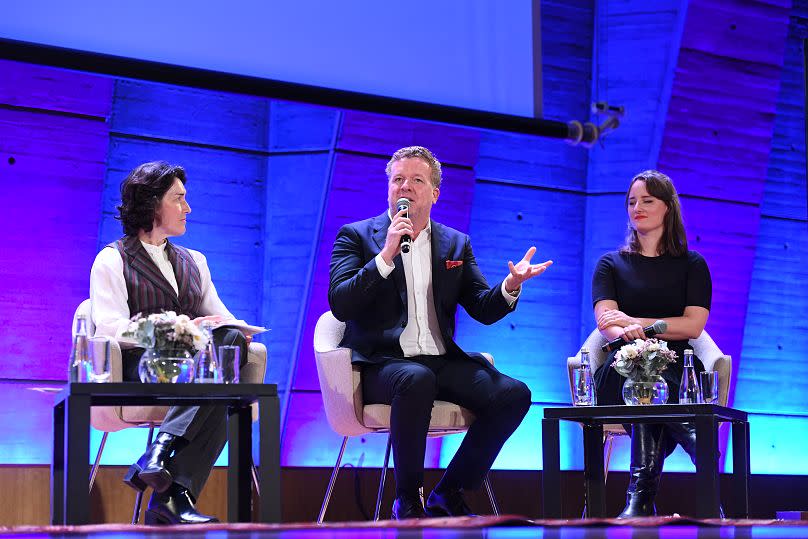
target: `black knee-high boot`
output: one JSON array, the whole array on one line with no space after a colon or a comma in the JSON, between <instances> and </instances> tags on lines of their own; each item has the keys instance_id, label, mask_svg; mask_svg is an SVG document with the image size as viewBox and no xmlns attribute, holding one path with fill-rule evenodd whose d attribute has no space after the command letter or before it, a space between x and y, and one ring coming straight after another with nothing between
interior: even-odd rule
<instances>
[{"instance_id":1,"label":"black knee-high boot","mask_svg":"<svg viewBox=\"0 0 808 539\"><path fill-rule=\"evenodd\" d=\"M665 454L663 430L661 425L649 424L635 424L632 428L630 479L626 500L626 506L618 518L626 518L656 515L655 498L658 490Z\"/></svg>"}]
</instances>

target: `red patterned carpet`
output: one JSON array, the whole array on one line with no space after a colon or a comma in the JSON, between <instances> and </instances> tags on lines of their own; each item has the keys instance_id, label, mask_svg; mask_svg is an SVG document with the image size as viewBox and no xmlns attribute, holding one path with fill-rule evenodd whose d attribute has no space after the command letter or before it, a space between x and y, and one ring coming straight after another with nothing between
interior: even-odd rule
<instances>
[{"instance_id":1,"label":"red patterned carpet","mask_svg":"<svg viewBox=\"0 0 808 539\"><path fill-rule=\"evenodd\" d=\"M162 537L197 537L201 535L227 539L243 538L258 539L345 539L354 537L362 539L389 538L463 539L470 538L503 539L551 538L568 539L594 539L605 538L638 539L648 537L709 539L749 537L781 538L808 537L808 521L786 520L730 520L710 519L702 520L680 517L661 517L618 520L613 519L561 520L531 520L515 515L505 515L497 517L489 516L457 518L437 518L400 522L392 521L328 523L318 526L313 523L265 524L216 524L189 526L156 526L113 524L77 526L40 526L0 527L0 535L36 538L53 538L57 537L86 538L124 537L133 539L157 536Z\"/></svg>"}]
</instances>

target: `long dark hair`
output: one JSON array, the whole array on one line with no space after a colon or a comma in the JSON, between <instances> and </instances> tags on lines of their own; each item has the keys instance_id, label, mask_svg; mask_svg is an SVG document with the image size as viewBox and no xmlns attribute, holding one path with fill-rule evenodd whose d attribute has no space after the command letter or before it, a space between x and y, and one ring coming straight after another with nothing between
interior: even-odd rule
<instances>
[{"instance_id":1,"label":"long dark hair","mask_svg":"<svg viewBox=\"0 0 808 539\"><path fill-rule=\"evenodd\" d=\"M142 164L129 173L120 186L121 198L121 203L117 208L119 214L115 217L122 222L124 234L128 236L137 235L141 229L145 232L149 232L153 229L156 209L163 197L177 178L185 185L186 181L186 171L180 166L170 164L164 161L156 161Z\"/></svg>"},{"instance_id":2,"label":"long dark hair","mask_svg":"<svg viewBox=\"0 0 808 539\"><path fill-rule=\"evenodd\" d=\"M668 209L663 221L664 227L663 235L657 247L657 254L661 255L666 253L672 256L682 256L688 252L688 246L678 194L672 182L668 176L656 170L648 170L638 174L632 179L625 196L625 207L628 207L629 194L634 183L638 181L643 181L649 194L663 201ZM637 232L629 221L625 245L620 249L624 252L641 253L641 247Z\"/></svg>"}]
</instances>

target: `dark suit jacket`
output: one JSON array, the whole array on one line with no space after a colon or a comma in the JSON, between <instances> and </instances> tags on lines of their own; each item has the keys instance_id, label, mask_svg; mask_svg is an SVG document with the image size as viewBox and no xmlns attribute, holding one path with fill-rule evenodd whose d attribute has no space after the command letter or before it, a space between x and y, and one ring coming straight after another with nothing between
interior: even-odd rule
<instances>
[{"instance_id":1,"label":"dark suit jacket","mask_svg":"<svg viewBox=\"0 0 808 539\"><path fill-rule=\"evenodd\" d=\"M334 317L346 323L346 330L341 345L353 349L353 363L375 363L391 357L404 357L398 340L407 322L407 301L406 284L401 254L394 259L395 270L385 279L380 275L374 259L384 245L390 220L386 211L379 216L343 226L338 232L332 253L330 267L329 303ZM510 307L500 291L501 281L494 288L489 287L475 260L468 235L431 220L432 283L435 308L442 337L449 355L469 357L488 367L487 362L478 354L466 355L454 341L455 319L458 304L463 306L470 316L485 324L492 324L508 314L517 304ZM447 261L463 261L462 265L448 268Z\"/></svg>"}]
</instances>

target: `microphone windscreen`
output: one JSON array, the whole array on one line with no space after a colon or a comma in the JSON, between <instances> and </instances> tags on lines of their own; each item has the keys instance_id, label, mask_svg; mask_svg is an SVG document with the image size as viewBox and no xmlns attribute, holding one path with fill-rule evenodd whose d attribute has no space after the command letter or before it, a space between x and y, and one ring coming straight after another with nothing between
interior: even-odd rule
<instances>
[{"instance_id":1,"label":"microphone windscreen","mask_svg":"<svg viewBox=\"0 0 808 539\"><path fill-rule=\"evenodd\" d=\"M410 203L410 201L406 198L402 197L397 200L396 204L396 208L400 211L403 209L409 209Z\"/></svg>"},{"instance_id":2,"label":"microphone windscreen","mask_svg":"<svg viewBox=\"0 0 808 539\"><path fill-rule=\"evenodd\" d=\"M661 334L666 332L667 330L667 323L663 320L657 320L652 326L654 330L655 334Z\"/></svg>"}]
</instances>

